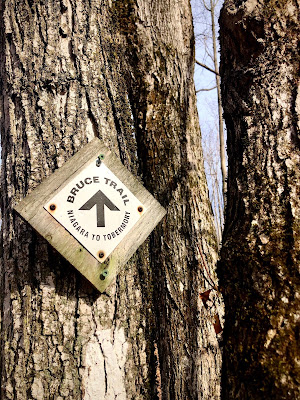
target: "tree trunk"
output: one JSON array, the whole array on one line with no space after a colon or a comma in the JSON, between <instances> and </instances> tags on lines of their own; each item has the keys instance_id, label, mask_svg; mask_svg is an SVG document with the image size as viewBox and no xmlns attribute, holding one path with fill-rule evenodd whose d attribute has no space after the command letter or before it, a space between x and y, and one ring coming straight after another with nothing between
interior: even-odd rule
<instances>
[{"instance_id":1,"label":"tree trunk","mask_svg":"<svg viewBox=\"0 0 300 400\"><path fill-rule=\"evenodd\" d=\"M229 173L228 178L228 201L221 259L218 269L225 302L226 315L224 360L222 377L223 399L295 399L300 397L299 336L300 299L299 294L299 185L300 181L299 144L300 91L298 86L299 58L297 47L299 35L299 0L279 1L249 1L226 1L221 14L221 66L223 105L228 134Z\"/></svg>"},{"instance_id":2,"label":"tree trunk","mask_svg":"<svg viewBox=\"0 0 300 400\"><path fill-rule=\"evenodd\" d=\"M207 312L198 295L208 288L198 255L198 245L205 256L212 275L216 257L217 247L203 166L193 80L194 48L191 11L188 0L150 2L143 0L90 1L86 0L37 1L3 0L0 5L0 40L2 51L0 56L2 161L1 189L3 254L1 260L1 399L8 399L219 399L220 352L212 322L213 311ZM14 205L95 136L104 141L167 209L167 217L121 272L114 283L101 295L37 234L11 210Z\"/></svg>"}]
</instances>

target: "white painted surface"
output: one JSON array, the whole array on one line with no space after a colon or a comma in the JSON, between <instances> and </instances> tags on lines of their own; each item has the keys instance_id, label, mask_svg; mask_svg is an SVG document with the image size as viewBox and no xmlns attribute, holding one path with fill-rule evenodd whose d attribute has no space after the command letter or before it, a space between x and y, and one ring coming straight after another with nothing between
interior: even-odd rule
<instances>
[{"instance_id":1,"label":"white painted surface","mask_svg":"<svg viewBox=\"0 0 300 400\"><path fill-rule=\"evenodd\" d=\"M104 261L124 238L129 233L145 211L146 207L133 195L123 182L120 181L106 165L102 161L100 166L96 166L96 159L90 164L65 186L49 201L45 204L44 208L99 261ZM54 204L56 208L53 212L49 207ZM100 252L104 252L104 257L99 257ZM139 212L138 207L142 207L143 211Z\"/></svg>"},{"instance_id":2,"label":"white painted surface","mask_svg":"<svg viewBox=\"0 0 300 400\"><path fill-rule=\"evenodd\" d=\"M116 329L112 338L112 330L109 329L96 332L87 345L84 362L83 391L83 400L126 400L126 396L124 368L128 346L125 338L124 329Z\"/></svg>"}]
</instances>

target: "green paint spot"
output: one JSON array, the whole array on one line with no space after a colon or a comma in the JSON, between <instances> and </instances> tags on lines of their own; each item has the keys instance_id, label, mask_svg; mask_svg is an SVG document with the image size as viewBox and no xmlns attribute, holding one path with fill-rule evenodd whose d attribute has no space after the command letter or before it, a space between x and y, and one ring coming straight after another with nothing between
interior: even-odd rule
<instances>
[{"instance_id":1,"label":"green paint spot","mask_svg":"<svg viewBox=\"0 0 300 400\"><path fill-rule=\"evenodd\" d=\"M105 280L106 276L108 275L108 271L106 270L104 271L100 274L100 280Z\"/></svg>"}]
</instances>

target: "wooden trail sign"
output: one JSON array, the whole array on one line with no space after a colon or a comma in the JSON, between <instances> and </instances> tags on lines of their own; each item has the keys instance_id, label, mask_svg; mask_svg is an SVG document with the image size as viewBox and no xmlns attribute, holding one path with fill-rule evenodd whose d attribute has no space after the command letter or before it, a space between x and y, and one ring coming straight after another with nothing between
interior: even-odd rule
<instances>
[{"instance_id":1,"label":"wooden trail sign","mask_svg":"<svg viewBox=\"0 0 300 400\"><path fill-rule=\"evenodd\" d=\"M144 241L167 212L124 166L121 162L99 139L95 138L49 177L45 180L16 206L15 210L61 254L91 282L100 292L104 292L121 268Z\"/></svg>"}]
</instances>

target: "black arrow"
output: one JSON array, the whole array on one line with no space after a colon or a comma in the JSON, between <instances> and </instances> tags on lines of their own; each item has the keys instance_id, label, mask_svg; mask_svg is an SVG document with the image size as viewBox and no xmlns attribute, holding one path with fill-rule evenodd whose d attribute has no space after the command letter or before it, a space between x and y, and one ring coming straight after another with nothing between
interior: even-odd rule
<instances>
[{"instance_id":1,"label":"black arrow","mask_svg":"<svg viewBox=\"0 0 300 400\"><path fill-rule=\"evenodd\" d=\"M89 210L96 205L97 209L97 227L105 227L104 206L106 206L112 211L120 211L107 197L100 189L99 191L90 198L79 210Z\"/></svg>"}]
</instances>

